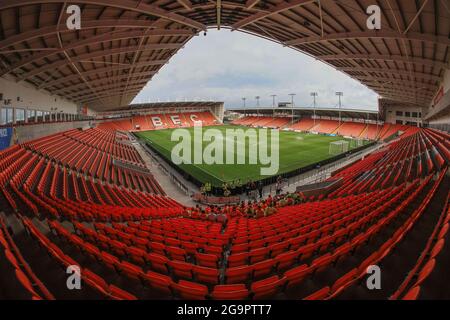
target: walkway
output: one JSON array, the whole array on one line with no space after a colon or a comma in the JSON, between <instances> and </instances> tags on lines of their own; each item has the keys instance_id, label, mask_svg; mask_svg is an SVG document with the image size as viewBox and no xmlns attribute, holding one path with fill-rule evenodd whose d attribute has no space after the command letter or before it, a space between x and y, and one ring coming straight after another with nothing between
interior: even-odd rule
<instances>
[{"instance_id":1,"label":"walkway","mask_svg":"<svg viewBox=\"0 0 450 320\"><path fill-rule=\"evenodd\" d=\"M161 159L154 154L150 154L149 149L145 148L138 142L134 142L133 145L141 156L146 166L150 170L154 177L157 182L161 185L168 196L183 205L190 207L194 206L197 204L191 199L190 195L195 192L195 187L184 180L185 179L181 180L185 185L189 185L186 191L174 181L170 174L174 174L174 169L172 172L167 169L167 167L164 167L165 161ZM182 178L181 176L176 178Z\"/></svg>"}]
</instances>

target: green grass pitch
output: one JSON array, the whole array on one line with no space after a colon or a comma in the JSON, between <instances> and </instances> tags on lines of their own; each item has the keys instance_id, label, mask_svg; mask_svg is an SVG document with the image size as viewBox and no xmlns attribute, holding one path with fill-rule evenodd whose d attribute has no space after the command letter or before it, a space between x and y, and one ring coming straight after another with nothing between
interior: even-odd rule
<instances>
[{"instance_id":1,"label":"green grass pitch","mask_svg":"<svg viewBox=\"0 0 450 320\"><path fill-rule=\"evenodd\" d=\"M329 153L329 144L334 141L347 140L342 137L336 136L336 137L288 131L279 131L279 169L278 174L288 172L333 157ZM251 180L258 180L268 177L260 175L260 168L268 165L254 164L250 164L246 161L247 164L215 164L211 165L203 164L182 164L178 166L183 170L203 182L209 182L216 186L221 186L224 181L231 181L239 179L244 182ZM178 142L171 142L171 136L174 129L139 132L137 136L147 141L152 147L156 149L165 157L167 161L171 161L171 150ZM215 126L214 129L220 130L225 137L225 130L238 128L249 129L248 127L242 127L227 125L222 126ZM246 147L246 155L248 159L248 141ZM203 142L204 148L210 142ZM194 128L186 128L192 133ZM255 129L259 134L259 129ZM202 129L208 129L208 126Z\"/></svg>"}]
</instances>

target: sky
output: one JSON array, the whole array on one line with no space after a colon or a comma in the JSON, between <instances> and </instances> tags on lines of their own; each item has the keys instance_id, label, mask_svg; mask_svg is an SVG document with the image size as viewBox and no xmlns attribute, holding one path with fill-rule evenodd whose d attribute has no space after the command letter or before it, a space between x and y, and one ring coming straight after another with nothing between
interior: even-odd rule
<instances>
[{"instance_id":1,"label":"sky","mask_svg":"<svg viewBox=\"0 0 450 320\"><path fill-rule=\"evenodd\" d=\"M309 93L318 92L316 101L317 107L329 108L338 106L338 98L334 93L341 90L344 94L342 101L342 108L351 108L377 110L377 94L367 88L355 80L325 64L295 50L267 40L241 32L224 29L221 30L208 30L206 37L202 33L192 39L164 66L160 70L139 94L132 103L179 101L201 101L212 100L225 102L225 108L241 107L243 104L242 97L247 97L246 104L249 108L256 106L256 96L260 96L260 107L272 107L272 94L277 95L276 102L290 102L290 93L296 93L294 103L296 107L313 107L313 99Z\"/></svg>"}]
</instances>

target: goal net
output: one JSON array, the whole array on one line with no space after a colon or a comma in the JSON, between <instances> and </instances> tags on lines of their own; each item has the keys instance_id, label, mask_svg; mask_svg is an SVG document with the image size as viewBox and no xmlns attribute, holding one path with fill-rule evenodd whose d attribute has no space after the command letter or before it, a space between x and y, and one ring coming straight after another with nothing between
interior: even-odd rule
<instances>
[{"instance_id":1,"label":"goal net","mask_svg":"<svg viewBox=\"0 0 450 320\"><path fill-rule=\"evenodd\" d=\"M364 140L362 139L352 139L350 143L350 147L353 148L357 148L363 146L364 142Z\"/></svg>"},{"instance_id":2,"label":"goal net","mask_svg":"<svg viewBox=\"0 0 450 320\"><path fill-rule=\"evenodd\" d=\"M348 151L349 149L349 142L344 140L340 140L340 141L331 142L329 146L329 154L332 155L337 155Z\"/></svg>"}]
</instances>

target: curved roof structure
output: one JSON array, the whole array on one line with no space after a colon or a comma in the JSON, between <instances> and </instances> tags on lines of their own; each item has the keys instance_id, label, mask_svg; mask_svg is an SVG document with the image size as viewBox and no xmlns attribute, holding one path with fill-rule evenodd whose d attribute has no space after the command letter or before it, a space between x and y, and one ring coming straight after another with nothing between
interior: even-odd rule
<instances>
[{"instance_id":1,"label":"curved roof structure","mask_svg":"<svg viewBox=\"0 0 450 320\"><path fill-rule=\"evenodd\" d=\"M10 0L1 0L0 5L0 76L10 75L17 81L24 81L99 111L127 105L163 65L191 38L209 27L225 27L257 35L290 47L316 58L351 76L387 99L423 106L430 103L449 64L450 5L447 0L214 0ZM73 31L66 27L67 7L73 3L81 7L81 29ZM367 26L367 6L377 4L381 10L381 30L370 30Z\"/></svg>"}]
</instances>

